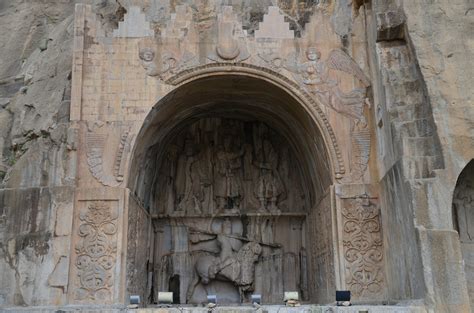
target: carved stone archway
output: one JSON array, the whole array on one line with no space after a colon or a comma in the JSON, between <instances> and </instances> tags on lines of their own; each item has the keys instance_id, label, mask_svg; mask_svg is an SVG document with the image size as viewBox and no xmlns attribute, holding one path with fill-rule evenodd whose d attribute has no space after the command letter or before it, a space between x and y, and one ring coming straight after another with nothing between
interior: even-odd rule
<instances>
[{"instance_id":1,"label":"carved stone archway","mask_svg":"<svg viewBox=\"0 0 474 313\"><path fill-rule=\"evenodd\" d=\"M166 241L170 239L174 246L177 239L163 234L178 231L176 227L170 229L168 225L185 225L187 235L180 234L182 247L194 244L188 220L192 216L194 225L199 225L201 217L206 219L206 213L221 226L228 218L232 223L232 234L243 242L255 240L263 249L262 255L282 268L295 267L300 274L292 281L281 282L278 291L262 284L266 279L256 277L251 285L278 302L284 287L302 286L300 291L306 300L322 303L331 301L336 277L331 200L331 184L344 173L344 167L334 134L324 114L318 104L292 81L277 73L246 64L215 63L187 70L169 78L166 82L177 87L158 102L147 116L137 137L132 154L128 185L132 195L129 205L127 268L127 293L140 294L151 302L156 300L149 290L177 288L182 303L187 296L183 285L190 284L192 274L183 274L184 269L169 268L180 261L168 259L158 252ZM248 163L253 169L258 168L265 153L255 147L255 140L265 142L274 155L273 160L283 160L281 147L288 147L287 162L298 174L291 179L281 174L280 164L271 170L258 170L249 176L258 177L242 185L243 201L238 213L223 210L229 204L230 195L223 206L213 203L213 209L181 208L183 201L176 191L169 210L163 208L162 186L163 168L177 174L180 160L176 153L188 154L183 158L188 170L206 148L194 149L201 152L189 152L185 142L192 141L191 145L203 147L204 127L213 139L209 151L222 149L224 133L232 133L235 141L239 142L234 150L230 147L226 156L252 146ZM302 200L287 200L285 205L276 204L283 196L281 191L276 192L275 176L287 181L280 184L290 199L299 198L292 194L297 185L303 186ZM198 237L206 243L219 238L219 230L211 223L200 228ZM294 235L288 236L299 247L292 249L291 243L269 242L262 238L278 237L288 231ZM238 163L236 172L243 171L246 153L242 152L241 156L229 161ZM255 227L270 224L270 235L255 235ZM169 174L173 190L180 180L185 185L193 179L178 179ZM266 273L265 266L265 260L256 265L255 272ZM189 255L184 263L198 262ZM170 149L175 152L173 160L169 161ZM152 266L144 268L144 258ZM153 277L145 284L149 271ZM321 240L308 242L316 235ZM233 283L239 286L239 278L234 278ZM251 196L260 207L252 205ZM276 193L274 197L268 195L269 190ZM202 129L197 133L192 133L197 127ZM231 127L234 131L220 130ZM156 274L165 272L169 276Z\"/></svg>"},{"instance_id":2,"label":"carved stone archway","mask_svg":"<svg viewBox=\"0 0 474 313\"><path fill-rule=\"evenodd\" d=\"M175 75L168 78L166 83L176 86L182 86L188 83L205 77L233 75L256 78L270 83L285 91L293 97L307 112L315 120L315 124L319 129L323 137L331 159L334 177L339 180L345 172L345 168L340 149L335 135L326 115L322 110L323 106L312 96L307 93L299 84L285 76L268 68L255 65L248 63L219 63L217 62L199 66L179 72Z\"/></svg>"}]
</instances>

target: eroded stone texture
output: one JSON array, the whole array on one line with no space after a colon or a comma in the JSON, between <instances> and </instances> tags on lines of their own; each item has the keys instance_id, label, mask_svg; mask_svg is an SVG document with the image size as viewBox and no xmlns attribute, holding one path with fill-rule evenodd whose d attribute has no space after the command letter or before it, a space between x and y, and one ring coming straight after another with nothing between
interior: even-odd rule
<instances>
[{"instance_id":1,"label":"eroded stone texture","mask_svg":"<svg viewBox=\"0 0 474 313\"><path fill-rule=\"evenodd\" d=\"M422 267L426 283L425 297L440 311L454 312L468 310L457 297L457 294L464 294L462 284L452 288L459 291L451 293L429 286L431 282L446 286L452 284L445 275L435 275L441 271L434 271L430 264L438 264L439 255L428 247L431 243L426 235L420 235L425 227L428 233L435 232L439 241L452 241L450 232L438 231L451 228L450 206L452 199L450 193L456 177L460 166L472 158L472 145L472 141L456 152L453 160L451 145L464 139L442 135L451 129L447 125L447 115L437 118L445 100L450 99L452 106L449 111L457 111L456 100L459 94L447 96L442 100L437 96L444 86L452 91L458 88L446 82L451 81L442 70L431 73L424 68L438 68L439 61L448 67L457 65L447 58L437 58L425 53L426 49L436 54L440 46L450 46L442 40L440 32L450 32L455 41L462 43L463 31L457 32L454 28L468 27L469 23L460 22L454 27L444 27L448 17L435 14L430 10L458 10L461 22L467 3L460 1L442 8L438 5L426 11L420 7L421 3L398 3L394 1L375 1L374 6L378 31L376 35L379 68L382 72L381 83L384 87L375 89L377 125L380 158L379 167L385 177L382 181L385 205L401 208L398 210L388 210L382 216L385 230L398 234L388 247L389 262L395 261L389 270L389 278L395 297L405 298L422 290L419 285L419 274ZM457 263L453 262L451 267L443 268L453 276L464 278ZM473 133L468 130L472 114L468 108L465 116L469 116L468 121L459 121L458 127L467 129L461 133ZM421 255L412 248L419 239L422 247L427 247ZM459 245L453 245L452 254L459 255ZM436 33L429 43L423 38L428 34ZM437 84L433 81L445 76L445 84ZM422 24L428 11L431 23ZM412 261L406 262L399 257L404 254ZM400 32L400 24L404 22L406 26L404 31ZM463 68L459 73L461 77L465 77ZM469 91L462 95L471 98ZM409 235L414 229L417 236ZM407 222L414 216L413 223ZM464 78L460 78L458 82L464 82ZM394 224L395 220L404 222Z\"/></svg>"},{"instance_id":2,"label":"eroded stone texture","mask_svg":"<svg viewBox=\"0 0 474 313\"><path fill-rule=\"evenodd\" d=\"M294 152L284 138L266 124L254 121L242 121L226 118L204 118L179 131L166 148L155 149L157 155L150 155L157 169L149 180L152 184L146 206L154 224L155 240L154 254L149 261L155 265L156 279L153 290L172 290L178 294L180 299L189 303L205 303L207 294L211 294L214 289L219 293L221 302L238 303L242 300L247 301L250 293L259 293L270 302L277 302L283 290L299 290L304 299L308 299L308 268L306 251L315 252L312 248L305 246L305 212L309 206L310 199L305 199L305 195L309 194L302 179L301 170ZM128 277L136 285L135 277ZM144 251L143 247L134 249ZM228 291L219 291L220 287Z\"/></svg>"},{"instance_id":3,"label":"eroded stone texture","mask_svg":"<svg viewBox=\"0 0 474 313\"><path fill-rule=\"evenodd\" d=\"M57 187L52 189L44 188L31 188L14 190L10 189L0 191L0 237L1 241L0 248L1 289L0 296L1 305L33 306L49 304L65 305L68 282L68 276L70 256L70 241L72 221L72 200L69 196L74 190L68 187Z\"/></svg>"},{"instance_id":4,"label":"eroded stone texture","mask_svg":"<svg viewBox=\"0 0 474 313\"><path fill-rule=\"evenodd\" d=\"M125 0L85 1L74 8L75 1L45 1L30 3L17 0L0 4L0 55L0 187L0 306L52 306L97 304L97 310L109 310L113 304L124 305L131 294L140 294L144 304L154 304L159 291L174 291L174 303L205 303L207 294L217 294L223 304L245 302L253 292L262 294L265 303L280 303L283 291L298 290L302 300L320 304L334 302L334 290L351 289L354 302L393 303L417 302L420 306L374 307L374 312L404 311L469 312L471 274L469 180L462 174L455 189L458 174L473 156L472 109L472 7L468 1L359 1L337 0L303 1L131 1ZM316 311L343 311L353 309L310 307Z\"/></svg>"},{"instance_id":5,"label":"eroded stone texture","mask_svg":"<svg viewBox=\"0 0 474 313\"><path fill-rule=\"evenodd\" d=\"M474 237L473 233L474 225L474 162L470 161L459 177L453 196L453 221L455 230L458 232L460 241L464 264L464 269L466 277L469 295L472 307L474 296L474 290L473 286L474 276Z\"/></svg>"}]
</instances>

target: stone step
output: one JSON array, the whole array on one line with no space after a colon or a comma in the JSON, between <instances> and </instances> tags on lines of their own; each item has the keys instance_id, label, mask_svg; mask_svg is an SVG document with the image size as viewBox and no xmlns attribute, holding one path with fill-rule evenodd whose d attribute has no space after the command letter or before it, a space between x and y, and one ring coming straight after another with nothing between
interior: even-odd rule
<instances>
[{"instance_id":1,"label":"stone step","mask_svg":"<svg viewBox=\"0 0 474 313\"><path fill-rule=\"evenodd\" d=\"M282 305L262 305L259 309L249 305L247 306L218 306L212 309L212 313L247 313L256 312L279 313L334 313L363 313L367 312L374 313L427 313L428 311L424 306L416 305L357 305L346 307L342 307L327 305L302 305L298 307L289 307ZM175 306L168 308L145 308L131 309L124 307L109 308L102 306L65 306L63 307L15 307L2 309L2 312L10 312L53 313L83 312L92 313L207 313L211 311L208 307L199 307Z\"/></svg>"}]
</instances>

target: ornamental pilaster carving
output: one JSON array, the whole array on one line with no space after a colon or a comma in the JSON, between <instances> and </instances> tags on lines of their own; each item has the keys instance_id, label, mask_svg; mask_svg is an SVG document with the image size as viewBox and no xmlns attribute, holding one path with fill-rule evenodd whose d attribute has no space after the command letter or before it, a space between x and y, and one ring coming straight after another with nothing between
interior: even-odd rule
<instances>
[{"instance_id":1,"label":"ornamental pilaster carving","mask_svg":"<svg viewBox=\"0 0 474 313\"><path fill-rule=\"evenodd\" d=\"M342 249L345 275L345 282L346 288L352 292L353 296L357 299L373 299L379 296L383 295L385 282L383 263L383 243L380 219L380 211L375 198L370 198L364 194L353 198L343 199L341 208L342 222L342 235L343 245Z\"/></svg>"},{"instance_id":2,"label":"ornamental pilaster carving","mask_svg":"<svg viewBox=\"0 0 474 313\"><path fill-rule=\"evenodd\" d=\"M76 257L75 264L78 279L77 288L74 293L74 300L95 302L96 301L102 301L106 302L112 298L112 292L117 249L116 243L117 223L118 215L111 206L111 201L89 201L84 211L80 213L79 218L80 223L77 231L78 241L75 246Z\"/></svg>"}]
</instances>

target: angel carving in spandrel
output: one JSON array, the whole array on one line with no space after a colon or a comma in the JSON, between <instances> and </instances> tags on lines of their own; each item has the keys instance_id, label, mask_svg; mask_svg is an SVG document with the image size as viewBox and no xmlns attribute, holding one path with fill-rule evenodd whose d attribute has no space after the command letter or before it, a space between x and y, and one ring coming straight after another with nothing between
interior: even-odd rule
<instances>
[{"instance_id":1,"label":"angel carving in spandrel","mask_svg":"<svg viewBox=\"0 0 474 313\"><path fill-rule=\"evenodd\" d=\"M305 60L299 63L295 55L287 60L285 67L290 71L296 74L296 79L308 87L310 92L320 97L322 102L338 112L356 120L357 123L367 124L363 112L364 106L369 103L366 97L366 88L371 85L369 79L355 61L346 53L340 49L333 49L325 61L321 60L321 53L314 47L308 47L305 52ZM364 88L355 88L349 92L345 92L340 89L338 81L330 77L329 72L331 70L341 71L356 77L362 84Z\"/></svg>"}]
</instances>

